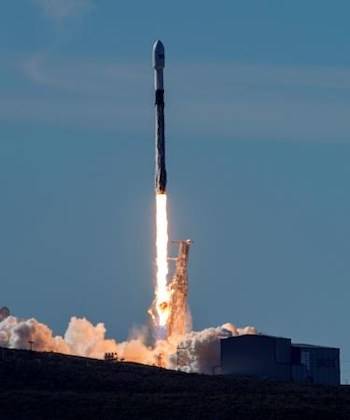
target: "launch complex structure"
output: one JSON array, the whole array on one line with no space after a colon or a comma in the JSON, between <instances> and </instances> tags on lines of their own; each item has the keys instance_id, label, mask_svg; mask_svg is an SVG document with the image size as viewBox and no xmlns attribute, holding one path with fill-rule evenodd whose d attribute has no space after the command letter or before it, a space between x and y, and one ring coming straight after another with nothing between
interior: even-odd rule
<instances>
[{"instance_id":1,"label":"launch complex structure","mask_svg":"<svg viewBox=\"0 0 350 420\"><path fill-rule=\"evenodd\" d=\"M176 264L175 267L175 272L169 286L171 294L171 311L168 324L168 336L177 335L184 335L191 329L191 317L188 305L188 273L189 253L192 242L190 239L186 240L172 241L178 244L178 256L174 258L169 257L168 260L174 260Z\"/></svg>"},{"instance_id":2,"label":"launch complex structure","mask_svg":"<svg viewBox=\"0 0 350 420\"><path fill-rule=\"evenodd\" d=\"M182 336L191 329L191 319L188 304L188 272L189 252L192 241L188 240L172 241L178 244L178 255L174 258L168 257L168 229L167 206L167 191L166 187L167 181L165 145L164 88L165 49L162 42L158 40L154 43L152 57L154 72L155 110L155 188L156 210L156 262L157 270L155 283L155 296L153 304L149 311L153 322L156 338L166 339L172 336ZM175 271L170 282L168 279L169 267L169 261L175 261Z\"/></svg>"}]
</instances>

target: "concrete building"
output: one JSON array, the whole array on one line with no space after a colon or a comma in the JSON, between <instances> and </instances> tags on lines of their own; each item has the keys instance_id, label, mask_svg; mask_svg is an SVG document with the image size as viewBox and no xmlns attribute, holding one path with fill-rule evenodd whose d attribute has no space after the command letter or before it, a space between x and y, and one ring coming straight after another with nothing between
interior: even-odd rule
<instances>
[{"instance_id":1,"label":"concrete building","mask_svg":"<svg viewBox=\"0 0 350 420\"><path fill-rule=\"evenodd\" d=\"M232 374L238 376L249 376L284 381L291 381L301 383L308 383L334 385L340 385L339 349L326 347L292 343L291 339L261 335L244 335L240 336L226 338L220 340L220 351L222 374Z\"/></svg>"}]
</instances>

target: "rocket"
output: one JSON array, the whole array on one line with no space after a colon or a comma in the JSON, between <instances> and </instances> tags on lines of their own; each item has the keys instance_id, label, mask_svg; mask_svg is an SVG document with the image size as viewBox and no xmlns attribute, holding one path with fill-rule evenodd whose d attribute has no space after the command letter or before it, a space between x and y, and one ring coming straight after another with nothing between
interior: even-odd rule
<instances>
[{"instance_id":1,"label":"rocket","mask_svg":"<svg viewBox=\"0 0 350 420\"><path fill-rule=\"evenodd\" d=\"M154 71L155 106L155 190L157 194L166 194L166 186L167 180L165 156L165 136L164 113L164 84L163 71L165 64L165 55L164 46L160 40L157 40L153 46L153 54L152 58Z\"/></svg>"}]
</instances>

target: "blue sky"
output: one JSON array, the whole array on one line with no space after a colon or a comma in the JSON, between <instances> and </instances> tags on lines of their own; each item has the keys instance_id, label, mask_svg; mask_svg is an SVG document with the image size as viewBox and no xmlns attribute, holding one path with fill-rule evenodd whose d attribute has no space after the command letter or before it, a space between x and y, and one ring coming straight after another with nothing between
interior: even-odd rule
<instances>
[{"instance_id":1,"label":"blue sky","mask_svg":"<svg viewBox=\"0 0 350 420\"><path fill-rule=\"evenodd\" d=\"M34 316L50 325L57 333L62 333L71 314L105 322L110 336L123 340L132 326L143 324L152 298L153 218L153 112L151 46L158 37L166 44L166 109L169 185L169 207L171 238L193 238L190 273L191 291L190 301L196 329L229 321L241 326L249 324L266 333L288 336L295 340L341 347L344 362L344 378L350 378L350 339L348 335L350 204L348 189L350 174L350 62L348 18L350 7L346 1L253 1L133 2L73 0L24 0L19 2L4 0L0 17L0 122L1 126L0 157L1 204L0 209L1 301L22 317Z\"/></svg>"}]
</instances>

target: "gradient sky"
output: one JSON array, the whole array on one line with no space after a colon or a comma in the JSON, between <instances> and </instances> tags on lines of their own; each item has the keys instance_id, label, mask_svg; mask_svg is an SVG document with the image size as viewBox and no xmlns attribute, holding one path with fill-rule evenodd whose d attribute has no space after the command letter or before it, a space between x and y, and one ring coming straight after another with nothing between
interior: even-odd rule
<instances>
[{"instance_id":1,"label":"gradient sky","mask_svg":"<svg viewBox=\"0 0 350 420\"><path fill-rule=\"evenodd\" d=\"M349 1L216 1L175 1L120 2L115 0L5 0L1 2L0 27L0 195L0 304L6 305L19 317L36 317L62 335L72 314L105 322L110 338L125 339L132 327L146 323L146 311L152 300L153 252L153 77L151 65L152 42L159 37L166 45L166 117L169 188L169 209L171 238L194 239L190 267L190 299L195 329L231 322L239 326L254 325L262 332L290 337L295 341L342 347L344 380L350 379L350 339L348 331L348 314L350 298L349 218L350 212L350 90Z\"/></svg>"}]
</instances>

